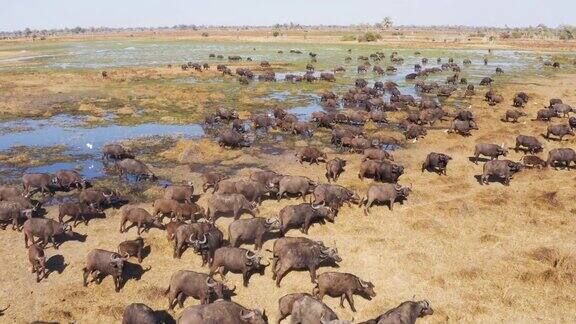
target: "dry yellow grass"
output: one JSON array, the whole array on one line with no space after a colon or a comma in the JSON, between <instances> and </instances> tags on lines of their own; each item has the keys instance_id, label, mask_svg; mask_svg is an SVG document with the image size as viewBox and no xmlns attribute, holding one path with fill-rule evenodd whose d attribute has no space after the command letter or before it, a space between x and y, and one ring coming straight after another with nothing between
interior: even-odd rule
<instances>
[{"instance_id":1,"label":"dry yellow grass","mask_svg":"<svg viewBox=\"0 0 576 324\"><path fill-rule=\"evenodd\" d=\"M405 205L396 205L393 213L383 206L373 207L371 216L364 216L361 207L343 207L335 224L314 225L308 236L337 246L343 259L337 271L350 272L375 283L377 295L371 302L356 296L357 313L338 308L338 299L326 298L325 302L344 319L367 320L414 296L429 299L436 313L421 322L488 323L573 322L576 305L576 264L574 231L576 211L575 172L549 170L525 170L515 176L509 188L497 183L481 187L473 176L481 173L481 165L476 166L468 160L475 143L486 142L513 144L516 134L538 134L545 130L547 124L529 120L548 98L561 97L570 103L576 102L576 75L561 75L550 79L536 78L521 80L499 89L505 96L506 103L490 108L482 100L481 90L472 103L481 129L466 138L435 129L427 137L395 153L396 160L406 166L406 174L400 179L403 184L413 184L414 190ZM82 287L82 270L86 253L95 248L114 250L119 242L136 236L135 230L119 235L119 211L108 209L106 219L93 220L88 227L81 225L75 230L88 236L86 242L65 242L58 251L47 249L48 258L61 253L68 265L62 274L56 273L37 285L30 272L21 234L8 230L0 235L1 278L0 305L12 304L2 321L9 323L22 323L36 319L83 323L111 323L120 321L123 307L132 302L143 302L155 309L166 309L168 300L162 295L172 273L180 269L208 271L200 266L200 258L187 250L180 261L172 259L172 248L165 238L165 233L154 229L144 236L152 251L142 264L153 267L138 280L130 279L120 293L114 293L112 279L106 278L100 286ZM182 165L158 171L176 181L191 180L199 187L198 164L217 162L222 166L241 166L237 176L247 176L250 167L264 167L284 173L310 176L315 180L323 180L324 166L298 165L291 150L277 156L269 156L257 148L228 152L205 140L195 142L183 141L173 149L162 154L163 158L179 161ZM248 288L241 287L240 275L228 274L227 279L238 287L234 300L246 306L266 309L272 321L277 318L277 298L292 292L310 292L313 287L306 272L292 272L285 277L280 288L275 288L268 268L265 276L253 275ZM525 91L532 97L527 109L529 116L517 124L506 124L499 121L516 91ZM446 177L420 171L420 164L430 151L449 153L453 158ZM343 154L349 165L338 183L364 193L371 182L357 180L360 156ZM273 217L283 206L301 201L290 199L279 202L264 201L260 216ZM562 143L545 141L546 151L559 145L575 147L576 141L572 138ZM220 218L217 225L226 232L230 218ZM56 217L57 209L51 206L47 216ZM521 155L511 152L509 159L518 160ZM197 301L188 298L185 305L195 305ZM306 141L295 141L294 146L304 146ZM267 241L263 248L271 248L273 241ZM158 195L161 190L153 189L150 196ZM207 194L198 202L205 206ZM321 268L318 273L335 269ZM297 230L288 235L301 235Z\"/></svg>"}]
</instances>

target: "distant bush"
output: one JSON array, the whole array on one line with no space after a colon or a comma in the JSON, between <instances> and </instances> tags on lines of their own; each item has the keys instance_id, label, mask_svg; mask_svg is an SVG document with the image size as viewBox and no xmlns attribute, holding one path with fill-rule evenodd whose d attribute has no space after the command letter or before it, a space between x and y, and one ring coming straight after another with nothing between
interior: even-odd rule
<instances>
[{"instance_id":1,"label":"distant bush","mask_svg":"<svg viewBox=\"0 0 576 324\"><path fill-rule=\"evenodd\" d=\"M398 32L393 32L392 35L395 36L402 36L405 34L401 32L396 31Z\"/></svg>"},{"instance_id":2,"label":"distant bush","mask_svg":"<svg viewBox=\"0 0 576 324\"><path fill-rule=\"evenodd\" d=\"M278 37L280 34L280 32L278 31L274 31L272 35L275 37Z\"/></svg>"},{"instance_id":3,"label":"distant bush","mask_svg":"<svg viewBox=\"0 0 576 324\"><path fill-rule=\"evenodd\" d=\"M209 37L209 34L206 32L204 32L200 35L203 37Z\"/></svg>"},{"instance_id":4,"label":"distant bush","mask_svg":"<svg viewBox=\"0 0 576 324\"><path fill-rule=\"evenodd\" d=\"M359 42L374 42L382 38L383 37L379 34L374 32L367 32L362 35L359 36L358 39Z\"/></svg>"},{"instance_id":5,"label":"distant bush","mask_svg":"<svg viewBox=\"0 0 576 324\"><path fill-rule=\"evenodd\" d=\"M357 40L357 37L354 35L345 35L341 37L341 41L353 41Z\"/></svg>"}]
</instances>

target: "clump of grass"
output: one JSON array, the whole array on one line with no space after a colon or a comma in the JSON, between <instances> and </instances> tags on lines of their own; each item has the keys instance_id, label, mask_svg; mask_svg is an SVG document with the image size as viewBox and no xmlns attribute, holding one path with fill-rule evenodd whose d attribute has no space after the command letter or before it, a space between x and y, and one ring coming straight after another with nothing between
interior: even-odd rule
<instances>
[{"instance_id":1,"label":"clump of grass","mask_svg":"<svg viewBox=\"0 0 576 324\"><path fill-rule=\"evenodd\" d=\"M367 32L359 36L358 37L358 42L375 42L381 39L382 39L382 35L378 33L374 32Z\"/></svg>"}]
</instances>

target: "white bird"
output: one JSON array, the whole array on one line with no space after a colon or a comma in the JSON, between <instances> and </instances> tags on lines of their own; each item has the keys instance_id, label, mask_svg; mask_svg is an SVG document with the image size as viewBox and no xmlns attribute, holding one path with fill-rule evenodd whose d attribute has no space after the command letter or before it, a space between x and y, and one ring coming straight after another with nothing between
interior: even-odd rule
<instances>
[{"instance_id":1,"label":"white bird","mask_svg":"<svg viewBox=\"0 0 576 324\"><path fill-rule=\"evenodd\" d=\"M90 149L94 148L92 147L94 146L90 143L86 143L86 146Z\"/></svg>"}]
</instances>

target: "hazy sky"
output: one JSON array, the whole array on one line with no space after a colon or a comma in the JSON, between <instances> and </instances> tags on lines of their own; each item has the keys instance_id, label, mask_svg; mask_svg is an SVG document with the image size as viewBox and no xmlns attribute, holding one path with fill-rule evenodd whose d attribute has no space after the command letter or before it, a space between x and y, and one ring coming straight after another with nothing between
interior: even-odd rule
<instances>
[{"instance_id":1,"label":"hazy sky","mask_svg":"<svg viewBox=\"0 0 576 324\"><path fill-rule=\"evenodd\" d=\"M576 0L375 0L205 0L201 1L193 0L0 0L0 31L9 31L21 29L28 27L35 29L71 27L80 26L84 27L97 26L124 27L147 26L171 26L177 24L220 25L271 25L277 23L292 22L304 24L341 24L372 23L380 21L384 16L391 16L395 24L440 25L525 26L543 23L549 26L556 26L562 24L576 24Z\"/></svg>"}]
</instances>

